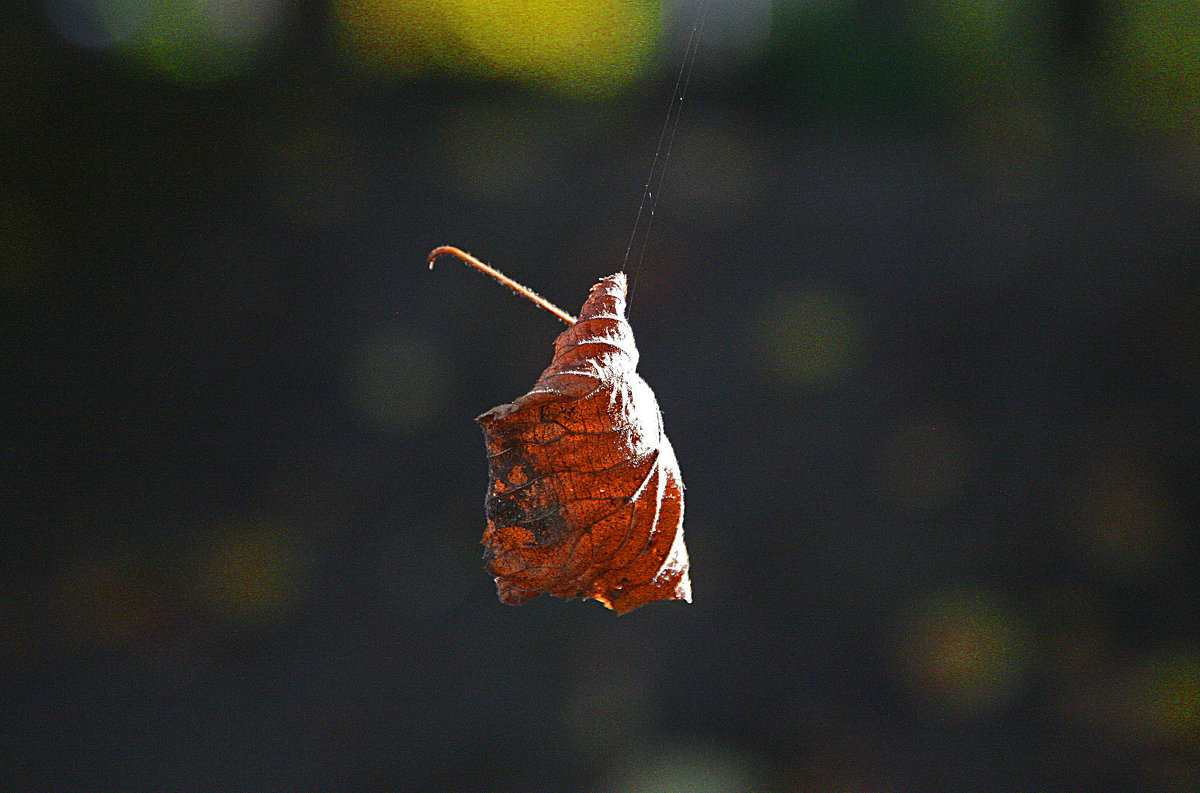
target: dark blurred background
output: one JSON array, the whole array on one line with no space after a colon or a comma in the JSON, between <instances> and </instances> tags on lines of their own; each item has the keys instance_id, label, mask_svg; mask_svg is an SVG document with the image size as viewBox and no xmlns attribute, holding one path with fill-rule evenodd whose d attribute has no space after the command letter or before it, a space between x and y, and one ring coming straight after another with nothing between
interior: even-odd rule
<instances>
[{"instance_id":1,"label":"dark blurred background","mask_svg":"<svg viewBox=\"0 0 1200 793\"><path fill-rule=\"evenodd\" d=\"M474 415L525 392L549 360L557 321L449 258L429 274L423 257L436 244L460 245L574 313L592 284L620 267L698 5L630 0L43 0L8 15L0 33L0 248L5 430L0 600L6 790L153 791L526 791L632 793L1200 790L1200 623L1196 540L1200 375L1200 6L1191 1L710 0L644 260L634 248L631 320L684 472L695 603L652 603L621 619L594 602L540 598L516 609L499 604L480 560L486 461Z\"/></svg>"}]
</instances>

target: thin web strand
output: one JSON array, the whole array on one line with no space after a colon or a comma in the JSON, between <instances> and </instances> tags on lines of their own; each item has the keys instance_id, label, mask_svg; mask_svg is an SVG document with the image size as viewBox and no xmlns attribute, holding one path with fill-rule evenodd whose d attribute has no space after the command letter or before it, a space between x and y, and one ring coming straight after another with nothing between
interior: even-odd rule
<instances>
[{"instance_id":1,"label":"thin web strand","mask_svg":"<svg viewBox=\"0 0 1200 793\"><path fill-rule=\"evenodd\" d=\"M628 293L631 300L648 246L650 233L669 158L682 113L682 106L692 75L702 31L705 6L705 0L701 0L685 49L683 58L672 93L665 121L657 143L650 170L638 209L628 245L622 261L621 271L625 271L638 235L640 224L648 201L650 205L647 223L637 264ZM658 177L656 190L655 177L657 172Z\"/></svg>"},{"instance_id":2,"label":"thin web strand","mask_svg":"<svg viewBox=\"0 0 1200 793\"><path fill-rule=\"evenodd\" d=\"M665 173L664 143L667 144L667 157L682 110L682 104L691 75L699 40L705 0L701 0L696 19L692 27L668 107L667 114L658 140L629 242L622 263L621 271L625 270L639 231L641 218L645 211L647 201L654 198L654 178L659 169L659 161L664 159L662 169ZM675 109L678 100L678 111ZM651 213L655 210L652 204ZM661 176L659 182L661 187Z\"/></svg>"}]
</instances>

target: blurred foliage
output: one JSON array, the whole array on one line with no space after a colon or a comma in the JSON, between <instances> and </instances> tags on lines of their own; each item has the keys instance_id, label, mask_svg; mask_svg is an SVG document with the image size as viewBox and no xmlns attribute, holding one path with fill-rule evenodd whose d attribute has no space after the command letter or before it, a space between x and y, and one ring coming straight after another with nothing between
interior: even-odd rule
<instances>
[{"instance_id":1,"label":"blurred foliage","mask_svg":"<svg viewBox=\"0 0 1200 793\"><path fill-rule=\"evenodd\" d=\"M470 417L525 390L548 360L556 323L460 270L421 271L429 247L458 243L572 310L597 277L618 267L698 4L693 1L45 0L0 31L0 315L7 374L0 648L19 757L2 789L212 789L758 791L1035 789L1189 791L1200 777L1200 673L1196 570L1200 278L1195 198L1200 190L1200 8L1195 2L709 0L678 136L672 137L653 232L630 299L643 362L684 468L697 599L691 607L644 609L617 622L573 602L500 609L476 561L486 460Z\"/></svg>"}]
</instances>

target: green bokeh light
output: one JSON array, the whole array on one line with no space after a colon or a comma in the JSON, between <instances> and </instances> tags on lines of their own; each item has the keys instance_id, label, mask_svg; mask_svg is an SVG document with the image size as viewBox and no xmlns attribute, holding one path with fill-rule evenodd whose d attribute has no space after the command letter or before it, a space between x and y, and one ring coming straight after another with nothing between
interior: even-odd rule
<instances>
[{"instance_id":1,"label":"green bokeh light","mask_svg":"<svg viewBox=\"0 0 1200 793\"><path fill-rule=\"evenodd\" d=\"M305 561L293 533L281 526L264 523L245 526L236 526L215 532L197 551L195 581L200 602L213 613L229 621L231 625L258 626L279 621L297 605L305 589Z\"/></svg>"},{"instance_id":2,"label":"green bokeh light","mask_svg":"<svg viewBox=\"0 0 1200 793\"><path fill-rule=\"evenodd\" d=\"M254 69L269 56L286 17L286 0L100 0L83 0L81 15L93 20L99 28L95 35L98 45L113 49L123 59L137 64L163 79L185 85L209 84Z\"/></svg>"},{"instance_id":3,"label":"green bokeh light","mask_svg":"<svg viewBox=\"0 0 1200 793\"><path fill-rule=\"evenodd\" d=\"M760 309L756 342L762 352L764 363L772 376L794 385L810 388L829 388L845 383L860 370L864 362L866 346L866 323L855 302L846 295L827 289L788 289L776 294Z\"/></svg>"},{"instance_id":4,"label":"green bokeh light","mask_svg":"<svg viewBox=\"0 0 1200 793\"><path fill-rule=\"evenodd\" d=\"M465 62L471 70L542 85L571 94L604 94L616 92L641 74L648 64L662 24L657 6L631 0L447 0L444 5L447 22L468 56Z\"/></svg>"},{"instance_id":5,"label":"green bokeh light","mask_svg":"<svg viewBox=\"0 0 1200 793\"><path fill-rule=\"evenodd\" d=\"M367 421L382 431L399 435L412 435L428 431L443 413L444 405L452 402L449 392L450 384L442 356L424 339L399 331L383 331L365 340L352 357L349 376L349 398L351 403Z\"/></svg>"},{"instance_id":6,"label":"green bokeh light","mask_svg":"<svg viewBox=\"0 0 1200 793\"><path fill-rule=\"evenodd\" d=\"M1121 2L1116 4L1115 19L1104 63L1109 72L1113 112L1133 126L1182 138L1190 145L1200 145L1200 5L1190 0L1164 0L1160 2Z\"/></svg>"}]
</instances>

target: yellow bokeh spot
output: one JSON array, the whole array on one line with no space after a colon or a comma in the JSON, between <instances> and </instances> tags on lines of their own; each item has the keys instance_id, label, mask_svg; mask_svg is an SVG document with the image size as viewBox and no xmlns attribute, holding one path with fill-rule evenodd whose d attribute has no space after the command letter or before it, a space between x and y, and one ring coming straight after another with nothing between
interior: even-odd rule
<instances>
[{"instance_id":1,"label":"yellow bokeh spot","mask_svg":"<svg viewBox=\"0 0 1200 793\"><path fill-rule=\"evenodd\" d=\"M1200 743L1200 656L1186 652L1165 659L1154 678L1154 700L1160 726L1167 735L1174 738L1186 738L1195 744Z\"/></svg>"},{"instance_id":2,"label":"yellow bokeh spot","mask_svg":"<svg viewBox=\"0 0 1200 793\"><path fill-rule=\"evenodd\" d=\"M1125 707L1121 709L1121 718L1136 736L1145 743L1155 745L1181 745L1191 752L1200 747L1200 656L1192 646L1159 651L1143 659L1132 668L1126 683Z\"/></svg>"},{"instance_id":3,"label":"yellow bokeh spot","mask_svg":"<svg viewBox=\"0 0 1200 793\"><path fill-rule=\"evenodd\" d=\"M1070 529L1075 533L1091 560L1111 572L1136 577L1154 570L1167 561L1183 530L1165 491L1144 459L1135 454L1109 452L1095 456L1085 468L1070 503L1071 514Z\"/></svg>"},{"instance_id":4,"label":"yellow bokeh spot","mask_svg":"<svg viewBox=\"0 0 1200 793\"><path fill-rule=\"evenodd\" d=\"M215 613L237 623L259 624L275 621L294 607L300 598L304 571L301 550L297 541L279 528L270 526L248 526L216 532L199 552L197 575L198 592L206 606Z\"/></svg>"},{"instance_id":5,"label":"yellow bokeh spot","mask_svg":"<svg viewBox=\"0 0 1200 793\"><path fill-rule=\"evenodd\" d=\"M444 0L444 10L449 27L464 49L462 65L494 74L499 77L542 84L573 94L607 94L618 90L640 75L649 61L662 24L657 6L635 0Z\"/></svg>"},{"instance_id":6,"label":"yellow bokeh spot","mask_svg":"<svg viewBox=\"0 0 1200 793\"><path fill-rule=\"evenodd\" d=\"M907 684L916 698L945 715L973 716L1001 707L1014 697L1028 667L1028 640L1023 626L998 598L987 592L963 590L932 597L918 604L902 622L899 638Z\"/></svg>"},{"instance_id":7,"label":"yellow bokeh spot","mask_svg":"<svg viewBox=\"0 0 1200 793\"><path fill-rule=\"evenodd\" d=\"M760 311L756 340L763 354L763 362L771 375L795 385L813 388L826 388L843 384L859 371L863 365L866 345L864 318L851 298L830 290L786 290L771 298Z\"/></svg>"}]
</instances>

